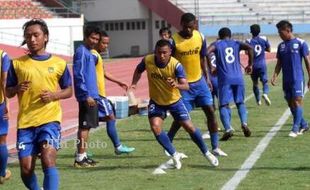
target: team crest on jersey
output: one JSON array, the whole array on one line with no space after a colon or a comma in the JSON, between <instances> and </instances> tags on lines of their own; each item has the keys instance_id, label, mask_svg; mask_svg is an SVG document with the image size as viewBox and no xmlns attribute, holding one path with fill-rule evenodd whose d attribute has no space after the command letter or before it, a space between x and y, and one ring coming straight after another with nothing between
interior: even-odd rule
<instances>
[{"instance_id":1,"label":"team crest on jersey","mask_svg":"<svg viewBox=\"0 0 310 190\"><path fill-rule=\"evenodd\" d=\"M48 71L49 73L53 73L54 71L54 67L48 67Z\"/></svg>"},{"instance_id":2,"label":"team crest on jersey","mask_svg":"<svg viewBox=\"0 0 310 190\"><path fill-rule=\"evenodd\" d=\"M285 44L284 43L280 45L280 49L282 50L285 49Z\"/></svg>"},{"instance_id":3,"label":"team crest on jersey","mask_svg":"<svg viewBox=\"0 0 310 190\"><path fill-rule=\"evenodd\" d=\"M298 49L299 48L299 44L298 43L294 43L293 45L293 49Z\"/></svg>"}]
</instances>

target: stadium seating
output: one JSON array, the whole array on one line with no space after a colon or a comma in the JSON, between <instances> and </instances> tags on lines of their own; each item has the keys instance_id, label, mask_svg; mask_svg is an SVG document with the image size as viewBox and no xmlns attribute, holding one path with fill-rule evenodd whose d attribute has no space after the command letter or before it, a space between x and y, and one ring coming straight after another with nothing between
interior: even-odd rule
<instances>
[{"instance_id":1,"label":"stadium seating","mask_svg":"<svg viewBox=\"0 0 310 190\"><path fill-rule=\"evenodd\" d=\"M254 21L263 24L273 24L282 19L288 19L294 23L305 23L310 22L310 11L308 10L310 6L310 0L220 0L222 1L214 0L198 0L199 4L193 2L193 0L169 0L185 12L199 13L200 20L203 24L218 25L248 24Z\"/></svg>"}]
</instances>

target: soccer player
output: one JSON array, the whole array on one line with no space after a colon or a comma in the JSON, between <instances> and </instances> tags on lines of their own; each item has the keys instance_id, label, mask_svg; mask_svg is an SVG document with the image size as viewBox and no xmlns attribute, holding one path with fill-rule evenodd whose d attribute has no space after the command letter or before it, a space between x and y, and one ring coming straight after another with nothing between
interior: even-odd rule
<instances>
[{"instance_id":1,"label":"soccer player","mask_svg":"<svg viewBox=\"0 0 310 190\"><path fill-rule=\"evenodd\" d=\"M267 39L267 37L258 35L260 34L260 27L258 24L254 24L250 26L250 30L252 35L252 39L247 39L246 42L247 43L253 47L254 51L254 61L253 68L251 76L251 78L253 82L253 90L257 104L257 105L261 105L260 92L258 82L258 78L262 82L263 88L263 92L262 97L265 101L266 105L270 106L271 102L268 96L269 90L268 84L267 67L265 57L265 51L270 52L270 45Z\"/></svg>"},{"instance_id":2,"label":"soccer player","mask_svg":"<svg viewBox=\"0 0 310 190\"><path fill-rule=\"evenodd\" d=\"M228 155L219 148L218 139L218 125L215 114L213 106L213 101L212 97L211 92L208 86L207 81L209 81L205 63L206 55L206 41L201 33L195 30L196 26L196 18L193 14L189 13L184 13L181 18L181 22L182 30L172 36L173 40L173 55L182 64L185 70L186 76L189 83L189 90L181 90L182 97L184 101L186 107L189 112L194 109L195 106L201 107L205 114L207 118L207 124L210 135L212 149L214 154L218 156L226 156ZM181 126L176 120L172 125L168 133L169 138L172 141L175 135Z\"/></svg>"},{"instance_id":3,"label":"soccer player","mask_svg":"<svg viewBox=\"0 0 310 190\"><path fill-rule=\"evenodd\" d=\"M251 46L245 43L231 39L231 32L229 28L224 27L219 30L219 40L209 46L207 50L207 54L215 53L216 57L216 63L217 65L216 70L218 77L218 85L220 110L220 118L225 129L224 134L221 139L225 141L233 136L233 129L230 124L231 116L231 110L229 104L233 99L238 109L239 117L241 121L241 127L246 138L251 136L251 132L247 125L247 111L244 102L245 90L243 76L241 69L240 57L239 55L241 50L245 50L248 52L249 60L248 66L245 69L247 73L251 73L253 61L253 50Z\"/></svg>"},{"instance_id":4,"label":"soccer player","mask_svg":"<svg viewBox=\"0 0 310 190\"><path fill-rule=\"evenodd\" d=\"M98 117L98 108L97 101L99 100L99 96L97 84L96 69L96 63L93 55L91 51L98 43L100 39L100 28L93 26L89 25L84 28L84 38L83 43L76 49L73 60L73 73L75 92L75 96L78 102L79 106L79 123L77 135L77 150L74 165L76 168L95 167L97 162L87 156L87 143L90 129L98 127L99 120Z\"/></svg>"},{"instance_id":5,"label":"soccer player","mask_svg":"<svg viewBox=\"0 0 310 190\"><path fill-rule=\"evenodd\" d=\"M8 78L7 82L6 95L10 98L17 95L19 104L17 131L17 148L20 165L22 181L27 188L33 190L38 190L40 189L35 172L34 173L37 155L40 154L41 162L44 175L43 188L57 190L59 183L59 175L56 166L57 151L60 147L61 129L60 124L62 117L62 113L59 100L68 98L72 96L72 80L66 62L62 59L46 52L45 49L49 39L49 31L45 21L38 19L33 19L23 24L24 34L24 40L22 45L26 44L29 50L29 54L13 60L8 73Z\"/></svg>"},{"instance_id":6,"label":"soccer player","mask_svg":"<svg viewBox=\"0 0 310 190\"><path fill-rule=\"evenodd\" d=\"M278 45L277 54L277 62L271 81L272 85L275 85L278 75L282 68L283 76L283 86L284 96L291 111L293 116L293 125L290 133L289 134L290 137L296 137L309 129L307 121L303 117L303 105L304 88L305 84L304 75L302 64L302 59L304 59L309 79L310 77L310 68L309 49L307 43L303 40L294 36L293 31L293 27L291 23L286 20L282 20L276 24L278 31L279 35L283 41ZM310 78L307 83L308 88L310 88Z\"/></svg>"},{"instance_id":7,"label":"soccer player","mask_svg":"<svg viewBox=\"0 0 310 190\"><path fill-rule=\"evenodd\" d=\"M109 35L104 31L100 32L101 36L99 42L95 48L92 52L95 57L96 67L97 84L99 95L99 100L97 101L98 107L99 121L106 122L107 133L109 137L113 143L115 150L115 154L129 153L134 152L135 148L126 146L122 144L118 136L116 128L116 122L115 115L112 103L106 98L105 82L105 78L117 84L125 90L127 90L128 86L127 84L119 80L105 70L102 58L101 59L100 53L105 51L109 44Z\"/></svg>"},{"instance_id":8,"label":"soccer player","mask_svg":"<svg viewBox=\"0 0 310 190\"><path fill-rule=\"evenodd\" d=\"M10 170L7 170L8 152L6 141L7 136L8 132L8 112L7 103L8 105L7 99L5 95L5 89L7 78L7 74L10 64L10 59L6 52L2 50L0 50L0 59L1 77L1 81L0 88L1 86L0 95L0 102L1 100L0 107L0 184L3 184L5 180L7 180L10 178L11 174Z\"/></svg>"},{"instance_id":9,"label":"soccer player","mask_svg":"<svg viewBox=\"0 0 310 190\"><path fill-rule=\"evenodd\" d=\"M207 146L203 140L199 129L195 128L192 123L188 112L184 104L179 90L188 90L189 88L182 65L175 58L171 57L171 49L169 41L165 40L159 40L156 44L155 51L155 55L153 54L147 55L136 68L132 80L131 89L135 89L136 85L144 71L146 70L148 79L150 102L148 106L148 114L150 126L153 133L159 143L172 157L176 168L181 169L181 154L177 152L175 148L166 133L161 128L168 110L169 110L175 121L183 127L188 132L192 139L200 149L203 154L213 166L218 166L218 160L213 154L209 152Z\"/></svg>"}]
</instances>

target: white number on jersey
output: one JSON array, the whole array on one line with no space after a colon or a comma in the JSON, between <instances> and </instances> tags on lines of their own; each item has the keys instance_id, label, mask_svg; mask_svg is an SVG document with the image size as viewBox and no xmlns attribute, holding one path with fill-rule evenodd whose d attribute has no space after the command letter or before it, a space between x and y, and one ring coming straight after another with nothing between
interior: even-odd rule
<instances>
[{"instance_id":1,"label":"white number on jersey","mask_svg":"<svg viewBox=\"0 0 310 190\"><path fill-rule=\"evenodd\" d=\"M254 49L256 57L257 57L261 54L262 50L262 47L259 45L255 45Z\"/></svg>"},{"instance_id":2,"label":"white number on jersey","mask_svg":"<svg viewBox=\"0 0 310 190\"><path fill-rule=\"evenodd\" d=\"M233 49L232 47L229 47L225 49L225 55L226 53L225 58L225 59L228 64L232 64L235 60Z\"/></svg>"},{"instance_id":3,"label":"white number on jersey","mask_svg":"<svg viewBox=\"0 0 310 190\"><path fill-rule=\"evenodd\" d=\"M214 53L211 57L211 65L214 67L216 67L216 57Z\"/></svg>"}]
</instances>

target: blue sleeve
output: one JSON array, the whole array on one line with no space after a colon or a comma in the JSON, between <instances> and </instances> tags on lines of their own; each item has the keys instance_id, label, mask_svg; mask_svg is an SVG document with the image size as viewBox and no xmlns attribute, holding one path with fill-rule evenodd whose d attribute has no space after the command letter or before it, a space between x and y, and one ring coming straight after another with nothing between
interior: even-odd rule
<instances>
[{"instance_id":1,"label":"blue sleeve","mask_svg":"<svg viewBox=\"0 0 310 190\"><path fill-rule=\"evenodd\" d=\"M141 73L145 71L146 67L145 68L145 63L144 59L137 65L137 69L139 73Z\"/></svg>"},{"instance_id":2,"label":"blue sleeve","mask_svg":"<svg viewBox=\"0 0 310 190\"><path fill-rule=\"evenodd\" d=\"M94 58L96 64L97 66L98 61L98 57L94 54L92 54Z\"/></svg>"},{"instance_id":3,"label":"blue sleeve","mask_svg":"<svg viewBox=\"0 0 310 190\"><path fill-rule=\"evenodd\" d=\"M18 81L15 71L14 67L11 61L10 63L9 69L8 71L7 82L6 86L9 87L13 87L17 85L18 83Z\"/></svg>"},{"instance_id":4,"label":"blue sleeve","mask_svg":"<svg viewBox=\"0 0 310 190\"><path fill-rule=\"evenodd\" d=\"M81 96L85 98L89 97L89 93L85 82L85 70L87 62L84 50L83 48L78 48L75 54L74 53L73 64L73 70L74 86Z\"/></svg>"},{"instance_id":5,"label":"blue sleeve","mask_svg":"<svg viewBox=\"0 0 310 190\"><path fill-rule=\"evenodd\" d=\"M202 45L201 49L200 54L201 57L205 57L206 56L207 48L207 44L206 39L204 39Z\"/></svg>"},{"instance_id":6,"label":"blue sleeve","mask_svg":"<svg viewBox=\"0 0 310 190\"><path fill-rule=\"evenodd\" d=\"M1 64L2 62L2 69L1 67L2 72L7 72L9 70L10 64L10 59L8 55L4 52L2 55L2 59Z\"/></svg>"},{"instance_id":7,"label":"blue sleeve","mask_svg":"<svg viewBox=\"0 0 310 190\"><path fill-rule=\"evenodd\" d=\"M59 86L60 84L61 89L64 89L70 86L72 86L72 81L70 73L68 68L67 65L59 81Z\"/></svg>"},{"instance_id":8,"label":"blue sleeve","mask_svg":"<svg viewBox=\"0 0 310 190\"><path fill-rule=\"evenodd\" d=\"M267 38L265 42L266 42L266 49L270 48L270 44L268 40Z\"/></svg>"},{"instance_id":9,"label":"blue sleeve","mask_svg":"<svg viewBox=\"0 0 310 190\"><path fill-rule=\"evenodd\" d=\"M309 50L308 46L306 42L302 43L302 45L301 52L303 57L305 57L309 55Z\"/></svg>"},{"instance_id":10,"label":"blue sleeve","mask_svg":"<svg viewBox=\"0 0 310 190\"><path fill-rule=\"evenodd\" d=\"M183 67L181 63L178 63L175 69L175 74L177 78L186 78L185 72Z\"/></svg>"},{"instance_id":11,"label":"blue sleeve","mask_svg":"<svg viewBox=\"0 0 310 190\"><path fill-rule=\"evenodd\" d=\"M280 45L278 45L277 50L276 58L279 59L280 59L280 52L279 54L280 50L279 52Z\"/></svg>"}]
</instances>

